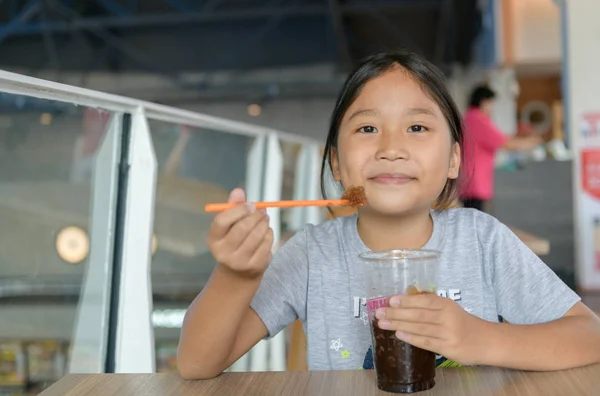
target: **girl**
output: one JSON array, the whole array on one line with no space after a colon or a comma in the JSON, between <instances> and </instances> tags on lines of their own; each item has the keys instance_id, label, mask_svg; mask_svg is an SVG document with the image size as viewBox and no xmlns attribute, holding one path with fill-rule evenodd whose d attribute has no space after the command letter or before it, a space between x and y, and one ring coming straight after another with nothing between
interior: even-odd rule
<instances>
[{"instance_id":1,"label":"girl","mask_svg":"<svg viewBox=\"0 0 600 396\"><path fill-rule=\"evenodd\" d=\"M440 364L489 365L528 370L556 370L600 362L600 321L561 280L505 226L486 214L470 209L446 209L454 202L461 161L462 128L458 111L446 88L442 74L432 64L409 52L373 56L351 73L335 105L323 160L322 183L328 167L341 186L364 186L369 204L356 215L338 218L316 226L309 225L286 243L271 259L272 236L266 214L245 203L218 215L211 226L207 243L218 264L204 290L190 306L183 325L178 354L179 374L188 379L210 378L220 374L260 340L278 333L297 318L302 320L307 334L309 370L373 368L359 254L369 250L404 248L428 248L442 251L438 281L438 295L393 296L389 307L376 311L380 327L393 330L400 339L438 354ZM242 190L233 190L229 201L243 203L245 198Z\"/></svg>"}]
</instances>

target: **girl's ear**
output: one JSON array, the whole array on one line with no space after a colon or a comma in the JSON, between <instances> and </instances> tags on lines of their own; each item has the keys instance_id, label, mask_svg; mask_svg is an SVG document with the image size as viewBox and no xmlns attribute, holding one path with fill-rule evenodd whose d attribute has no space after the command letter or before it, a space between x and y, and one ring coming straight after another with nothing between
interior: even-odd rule
<instances>
[{"instance_id":1,"label":"girl's ear","mask_svg":"<svg viewBox=\"0 0 600 396\"><path fill-rule=\"evenodd\" d=\"M458 143L454 143L452 149L448 173L448 179L457 179L459 175L461 160L462 155L460 146Z\"/></svg>"},{"instance_id":2,"label":"girl's ear","mask_svg":"<svg viewBox=\"0 0 600 396\"><path fill-rule=\"evenodd\" d=\"M338 156L336 150L332 148L329 153L331 166L332 174L335 181L341 181L341 176L339 170L339 161Z\"/></svg>"}]
</instances>

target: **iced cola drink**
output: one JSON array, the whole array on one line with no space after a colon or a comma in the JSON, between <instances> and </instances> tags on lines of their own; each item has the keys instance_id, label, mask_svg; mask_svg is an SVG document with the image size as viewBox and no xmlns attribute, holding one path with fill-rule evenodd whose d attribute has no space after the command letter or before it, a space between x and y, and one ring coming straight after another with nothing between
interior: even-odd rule
<instances>
[{"instance_id":1,"label":"iced cola drink","mask_svg":"<svg viewBox=\"0 0 600 396\"><path fill-rule=\"evenodd\" d=\"M429 293L434 293L436 281L438 262L440 253L436 251L424 250L394 250L363 253L360 257L365 265L365 273L367 288L367 307L370 319L373 351L373 356L378 388L385 391L399 393L411 393L431 389L435 384L435 353L413 346L398 339L394 331L384 330L378 327L375 312L377 308L388 306L389 298L395 295Z\"/></svg>"}]
</instances>

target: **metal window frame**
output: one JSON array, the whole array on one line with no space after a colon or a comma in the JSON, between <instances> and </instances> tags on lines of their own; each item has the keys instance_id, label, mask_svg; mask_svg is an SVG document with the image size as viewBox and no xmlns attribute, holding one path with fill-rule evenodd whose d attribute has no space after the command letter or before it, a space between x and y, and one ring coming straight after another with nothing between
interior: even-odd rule
<instances>
[{"instance_id":1,"label":"metal window frame","mask_svg":"<svg viewBox=\"0 0 600 396\"><path fill-rule=\"evenodd\" d=\"M95 108L101 108L109 111L125 113L132 113L143 107L146 117L149 119L201 128L206 128L221 132L237 134L254 137L275 134L282 140L301 144L318 142L317 140L296 135L275 129L227 119L196 112L117 95L105 93L84 88L49 81L6 71L0 69L0 92L3 92L65 102Z\"/></svg>"},{"instance_id":2,"label":"metal window frame","mask_svg":"<svg viewBox=\"0 0 600 396\"><path fill-rule=\"evenodd\" d=\"M89 260L84 275L72 339L71 352L68 363L68 373L98 373L104 371L108 347L109 320L113 271L113 260L116 212L115 212L118 190L118 167L121 151L122 113L114 113L111 118L105 136L96 156L92 188L92 200L90 236L91 243Z\"/></svg>"},{"instance_id":3,"label":"metal window frame","mask_svg":"<svg viewBox=\"0 0 600 396\"><path fill-rule=\"evenodd\" d=\"M120 170L120 204L117 208L117 239L115 243L115 252L110 334L108 341L110 346L106 372L125 373L150 373L155 371L155 356L154 333L151 317L153 304L150 265L151 261L151 245L155 204L157 163L146 118L143 109L139 108L130 116L131 124L124 123L123 134L123 146L128 145L128 149L122 151Z\"/></svg>"}]
</instances>

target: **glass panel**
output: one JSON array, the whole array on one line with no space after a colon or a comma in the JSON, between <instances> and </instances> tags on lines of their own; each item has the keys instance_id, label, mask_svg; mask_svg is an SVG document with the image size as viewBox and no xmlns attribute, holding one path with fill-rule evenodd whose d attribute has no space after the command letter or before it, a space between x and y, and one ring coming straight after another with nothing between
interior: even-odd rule
<instances>
[{"instance_id":1,"label":"glass panel","mask_svg":"<svg viewBox=\"0 0 600 396\"><path fill-rule=\"evenodd\" d=\"M298 160L301 148L301 144L291 142L287 142L282 140L281 143L284 162L284 168L281 200L306 199L305 191L306 187L302 182L303 175L299 173ZM289 239L303 225L302 220L305 208L293 208L291 209L282 209L280 217L281 221L281 241L280 245Z\"/></svg>"},{"instance_id":2,"label":"glass panel","mask_svg":"<svg viewBox=\"0 0 600 396\"><path fill-rule=\"evenodd\" d=\"M155 329L157 372L172 372L176 370L175 357L182 319L187 307L204 286L216 263L208 251L205 241L213 215L204 213L205 204L213 202L226 202L230 190L236 187L245 187L248 152L254 139L250 137L150 120L149 124L158 163L157 194L154 226L157 244L152 263L152 278L154 309L153 322Z\"/></svg>"},{"instance_id":3,"label":"glass panel","mask_svg":"<svg viewBox=\"0 0 600 396\"><path fill-rule=\"evenodd\" d=\"M91 185L95 154L101 143L111 114L100 110L80 107L64 103L1 93L0 98L0 365L0 394L36 394L65 374L80 295L82 280L88 261L91 243L89 234Z\"/></svg>"}]
</instances>

